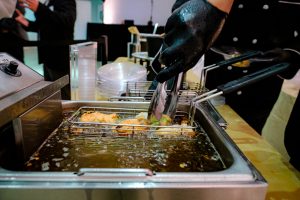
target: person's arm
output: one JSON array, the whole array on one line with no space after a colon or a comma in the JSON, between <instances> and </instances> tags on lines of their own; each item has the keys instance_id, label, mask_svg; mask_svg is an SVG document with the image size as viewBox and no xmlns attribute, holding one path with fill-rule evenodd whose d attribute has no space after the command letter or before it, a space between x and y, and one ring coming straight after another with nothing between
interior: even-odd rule
<instances>
[{"instance_id":1,"label":"person's arm","mask_svg":"<svg viewBox=\"0 0 300 200\"><path fill-rule=\"evenodd\" d=\"M233 3L235 1L233 0L207 0L210 4L214 6L220 10L228 14L229 14L230 11Z\"/></svg>"},{"instance_id":2,"label":"person's arm","mask_svg":"<svg viewBox=\"0 0 300 200\"><path fill-rule=\"evenodd\" d=\"M20 4L23 6L28 8L34 12L36 17L36 22L37 26L50 26L52 25L58 28L60 27L63 28L69 27L73 28L76 18L76 4L75 0L63 0L57 1L52 6L50 1L49 7L39 2L39 0L19 0ZM32 25L30 25L26 27L30 27ZM52 7L52 9L49 8Z\"/></svg>"},{"instance_id":3,"label":"person's arm","mask_svg":"<svg viewBox=\"0 0 300 200\"><path fill-rule=\"evenodd\" d=\"M235 1L233 0L207 0L210 4L214 6L220 10L228 14L229 14L230 11L233 3ZM185 3L191 0L176 0L176 1L172 7L172 12L178 8Z\"/></svg>"},{"instance_id":4,"label":"person's arm","mask_svg":"<svg viewBox=\"0 0 300 200\"><path fill-rule=\"evenodd\" d=\"M40 4L39 0L18 0L18 2L21 7L25 7L28 8L34 12L36 12Z\"/></svg>"},{"instance_id":5,"label":"person's arm","mask_svg":"<svg viewBox=\"0 0 300 200\"><path fill-rule=\"evenodd\" d=\"M74 27L74 25L76 18L76 1L74 0L58 0L60 1L56 1L54 5L48 5L49 7L48 7L43 4L39 4L38 8L35 13L36 18L38 23L42 25L48 26L52 25L58 28L58 27L65 28L70 27ZM50 6L54 9L49 9Z\"/></svg>"},{"instance_id":6,"label":"person's arm","mask_svg":"<svg viewBox=\"0 0 300 200\"><path fill-rule=\"evenodd\" d=\"M25 18L25 17L21 11L17 9L16 11L16 15L15 20L22 25L23 28L27 31L36 32L38 31L38 27L37 23L29 20Z\"/></svg>"},{"instance_id":7,"label":"person's arm","mask_svg":"<svg viewBox=\"0 0 300 200\"><path fill-rule=\"evenodd\" d=\"M23 28L27 31L34 32L38 32L39 28L39 26L37 22L35 21L31 21L25 18L24 14L18 9L16 9L16 13L15 20L21 24ZM43 5L38 1L40 0L18 0L18 6L22 8L27 8L31 10L35 13L39 7L41 5Z\"/></svg>"}]
</instances>

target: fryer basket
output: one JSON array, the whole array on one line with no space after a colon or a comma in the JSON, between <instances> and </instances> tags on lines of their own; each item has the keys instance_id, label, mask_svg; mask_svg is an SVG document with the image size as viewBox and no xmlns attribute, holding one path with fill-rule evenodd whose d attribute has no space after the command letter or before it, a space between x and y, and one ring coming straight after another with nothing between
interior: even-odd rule
<instances>
[{"instance_id":1,"label":"fryer basket","mask_svg":"<svg viewBox=\"0 0 300 200\"><path fill-rule=\"evenodd\" d=\"M149 138L157 137L157 133L163 132L170 133L176 133L182 136L185 132L196 129L195 124L191 125L186 124L184 125L179 125L179 124L171 126L156 125L146 124L123 124L122 121L128 119L134 119L138 115L143 113L147 114L147 109L135 108L127 108L121 107L117 108L107 107L91 107L85 106L80 108L70 117L66 120L70 123L70 127L71 133L79 134L80 133L86 136L96 135L99 136L110 136L114 137L131 136L141 135L146 136ZM85 113L90 113L92 112L97 112L105 114L117 114L118 118L115 123L89 122L83 122L80 120L81 116ZM184 117L188 120L188 112L178 110L176 118ZM130 134L118 134L117 127L126 127L125 131ZM143 118L147 119L147 115Z\"/></svg>"}]
</instances>

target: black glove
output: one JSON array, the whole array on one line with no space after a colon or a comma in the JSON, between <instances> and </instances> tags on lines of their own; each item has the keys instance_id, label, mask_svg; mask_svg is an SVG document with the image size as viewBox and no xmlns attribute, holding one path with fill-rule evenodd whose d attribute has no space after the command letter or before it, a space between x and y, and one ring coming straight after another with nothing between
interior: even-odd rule
<instances>
[{"instance_id":1,"label":"black glove","mask_svg":"<svg viewBox=\"0 0 300 200\"><path fill-rule=\"evenodd\" d=\"M295 51L297 50L290 49L286 49L276 48L262 54L258 59L257 57L257 61L261 62L265 62L269 64L274 64L282 62L286 62L290 64L290 67L285 71L279 74L282 78L286 79L290 79L293 78L299 69L300 67L300 52Z\"/></svg>"},{"instance_id":2,"label":"black glove","mask_svg":"<svg viewBox=\"0 0 300 200\"><path fill-rule=\"evenodd\" d=\"M200 58L208 49L212 44L218 35L225 21L227 14L221 11L213 6L205 0L191 0L186 2L176 9L169 18L166 24L162 51L160 57L160 62L168 67L161 71L156 78L159 82L163 82L180 73L181 72L185 72L194 66Z\"/></svg>"},{"instance_id":3,"label":"black glove","mask_svg":"<svg viewBox=\"0 0 300 200\"><path fill-rule=\"evenodd\" d=\"M172 8L172 12L188 1L191 1L189 0L175 0L177 1L173 4Z\"/></svg>"}]
</instances>

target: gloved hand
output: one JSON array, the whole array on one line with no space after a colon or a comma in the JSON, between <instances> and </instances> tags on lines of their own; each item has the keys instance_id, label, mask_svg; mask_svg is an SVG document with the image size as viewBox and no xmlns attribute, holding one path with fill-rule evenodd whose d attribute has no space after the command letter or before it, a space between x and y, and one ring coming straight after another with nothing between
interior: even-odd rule
<instances>
[{"instance_id":1,"label":"gloved hand","mask_svg":"<svg viewBox=\"0 0 300 200\"><path fill-rule=\"evenodd\" d=\"M295 51L297 50L290 49L286 49L276 48L262 54L259 58L255 59L259 62L264 62L270 64L274 64L282 62L285 62L290 63L290 67L285 71L279 74L282 78L286 79L290 79L294 77L294 76L300 68L300 52Z\"/></svg>"},{"instance_id":2,"label":"gloved hand","mask_svg":"<svg viewBox=\"0 0 300 200\"><path fill-rule=\"evenodd\" d=\"M175 0L177 1L173 4L172 8L172 12L188 1L191 1L189 0Z\"/></svg>"},{"instance_id":3,"label":"gloved hand","mask_svg":"<svg viewBox=\"0 0 300 200\"><path fill-rule=\"evenodd\" d=\"M156 80L160 82L163 82L180 73L181 72L185 72L194 66L201 57L212 44L218 35L225 21L227 14L213 6L205 0L191 0L187 1L181 0L179 2L184 3L174 11L167 21L165 28L165 35L163 41L163 48L159 59L160 63L168 67L164 69L157 75Z\"/></svg>"}]
</instances>

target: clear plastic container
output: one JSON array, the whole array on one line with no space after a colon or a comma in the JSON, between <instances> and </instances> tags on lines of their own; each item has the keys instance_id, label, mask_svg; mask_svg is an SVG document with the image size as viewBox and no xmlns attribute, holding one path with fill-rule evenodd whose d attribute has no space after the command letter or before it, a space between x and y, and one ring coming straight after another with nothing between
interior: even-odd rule
<instances>
[{"instance_id":1,"label":"clear plastic container","mask_svg":"<svg viewBox=\"0 0 300 200\"><path fill-rule=\"evenodd\" d=\"M127 82L146 81L147 77L147 71L145 67L134 63L126 62L116 62L105 65L101 67L97 70L97 100L107 100L112 97L119 96L126 91Z\"/></svg>"},{"instance_id":2,"label":"clear plastic container","mask_svg":"<svg viewBox=\"0 0 300 200\"><path fill-rule=\"evenodd\" d=\"M97 59L97 42L86 42L70 45L70 74L71 96L71 100L96 100L96 94L95 90L96 86L96 74L98 66Z\"/></svg>"}]
</instances>

